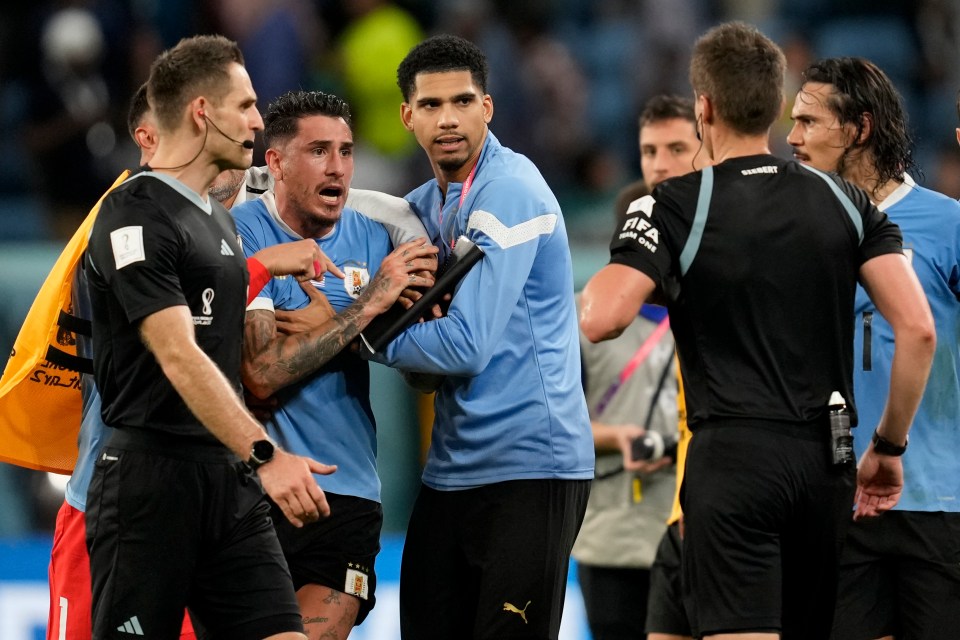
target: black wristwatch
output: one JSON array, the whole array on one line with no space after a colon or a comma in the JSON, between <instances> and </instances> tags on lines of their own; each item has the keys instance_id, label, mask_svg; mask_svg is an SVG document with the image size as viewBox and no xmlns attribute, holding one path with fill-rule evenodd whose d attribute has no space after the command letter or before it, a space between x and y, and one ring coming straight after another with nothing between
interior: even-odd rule
<instances>
[{"instance_id":1,"label":"black wristwatch","mask_svg":"<svg viewBox=\"0 0 960 640\"><path fill-rule=\"evenodd\" d=\"M261 466L272 460L275 452L275 445L269 440L264 439L253 442L251 452L247 464L251 469L255 471Z\"/></svg>"},{"instance_id":2,"label":"black wristwatch","mask_svg":"<svg viewBox=\"0 0 960 640\"><path fill-rule=\"evenodd\" d=\"M907 448L908 440L901 446L893 443L879 435L879 433L875 430L872 437L873 446L876 453L883 455L898 457L903 455Z\"/></svg>"}]
</instances>

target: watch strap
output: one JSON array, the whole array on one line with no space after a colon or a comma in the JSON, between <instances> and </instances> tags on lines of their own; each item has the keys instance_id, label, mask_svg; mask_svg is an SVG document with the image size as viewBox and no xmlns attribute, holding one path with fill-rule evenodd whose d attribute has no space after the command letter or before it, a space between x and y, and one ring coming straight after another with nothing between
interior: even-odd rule
<instances>
[{"instance_id":1,"label":"watch strap","mask_svg":"<svg viewBox=\"0 0 960 640\"><path fill-rule=\"evenodd\" d=\"M898 457L903 455L907 448L908 441L903 444L905 445L897 445L879 435L878 431L875 430L872 437L873 448L876 453L883 455Z\"/></svg>"}]
</instances>

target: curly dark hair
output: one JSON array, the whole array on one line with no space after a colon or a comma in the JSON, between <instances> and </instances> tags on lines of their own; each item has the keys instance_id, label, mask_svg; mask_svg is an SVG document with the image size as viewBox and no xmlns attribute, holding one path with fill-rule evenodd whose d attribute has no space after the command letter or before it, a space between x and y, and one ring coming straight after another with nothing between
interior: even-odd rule
<instances>
[{"instance_id":1,"label":"curly dark hair","mask_svg":"<svg viewBox=\"0 0 960 640\"><path fill-rule=\"evenodd\" d=\"M176 126L186 105L196 97L207 93L211 100L217 100L225 96L230 87L229 65L233 63L244 64L242 52L236 43L220 35L202 35L182 39L176 46L161 53L152 64L148 84L148 97L159 127L170 130Z\"/></svg>"},{"instance_id":2,"label":"curly dark hair","mask_svg":"<svg viewBox=\"0 0 960 640\"><path fill-rule=\"evenodd\" d=\"M475 44L461 37L445 34L441 34L429 38L416 45L407 55L400 64L397 71L397 83L402 93L405 102L409 102L410 95L416 90L416 76L421 73L432 73L454 71L469 71L474 82L482 93L486 94L487 90L489 70L485 55Z\"/></svg>"},{"instance_id":3,"label":"curly dark hair","mask_svg":"<svg viewBox=\"0 0 960 640\"><path fill-rule=\"evenodd\" d=\"M269 105L264 116L264 139L267 146L272 147L285 142L297 134L300 118L316 115L320 115L343 119L352 130L352 118L350 108L347 102L338 96L318 91L297 90L288 92L280 96Z\"/></svg>"},{"instance_id":4,"label":"curly dark hair","mask_svg":"<svg viewBox=\"0 0 960 640\"><path fill-rule=\"evenodd\" d=\"M819 60L808 67L803 73L804 82L815 82L832 85L833 89L825 104L836 115L841 125L849 123L855 126L855 135L839 160L837 173L841 173L852 150L867 150L871 152L876 173L876 187L881 186L892 179L899 180L903 174L915 166L913 155L913 142L909 133L906 111L901 97L886 74L878 67L866 59L854 57L839 57ZM872 123L868 138L859 143L867 113Z\"/></svg>"},{"instance_id":5,"label":"curly dark hair","mask_svg":"<svg viewBox=\"0 0 960 640\"><path fill-rule=\"evenodd\" d=\"M712 28L696 41L690 63L690 80L696 94L709 96L718 117L737 132L748 135L759 135L767 132L782 111L784 79L786 64L784 54L776 44L754 27L742 22L728 22Z\"/></svg>"}]
</instances>

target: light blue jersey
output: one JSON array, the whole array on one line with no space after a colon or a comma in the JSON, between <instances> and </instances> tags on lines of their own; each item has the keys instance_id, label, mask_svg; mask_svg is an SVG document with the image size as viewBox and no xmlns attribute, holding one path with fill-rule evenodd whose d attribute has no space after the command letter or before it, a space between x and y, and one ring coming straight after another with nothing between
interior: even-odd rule
<instances>
[{"instance_id":1,"label":"light blue jersey","mask_svg":"<svg viewBox=\"0 0 960 640\"><path fill-rule=\"evenodd\" d=\"M87 491L93 474L94 465L102 443L107 441L112 430L103 421L101 413L101 400L92 374L83 374L81 386L81 424L78 436L78 457L73 471L66 485L65 492L65 501L71 506L79 511L85 512ZM86 273L84 268L85 260L80 260L73 276L72 301L75 316L82 318L92 318L92 310ZM88 336L77 334L77 355L84 358L92 358L93 352L92 339Z\"/></svg>"},{"instance_id":2,"label":"light blue jersey","mask_svg":"<svg viewBox=\"0 0 960 640\"><path fill-rule=\"evenodd\" d=\"M581 382L578 330L574 302L572 268L565 227L558 202L532 162L504 147L489 132L461 207L462 184L450 184L441 210L442 195L435 179L406 196L435 241L447 253L453 240L463 234L486 252L460 283L445 318L414 325L395 339L377 359L391 366L416 372L446 375L436 395L432 441L423 477L425 485L439 490L462 489L516 479L589 479L593 477L594 447Z\"/></svg>"},{"instance_id":3,"label":"light blue jersey","mask_svg":"<svg viewBox=\"0 0 960 640\"><path fill-rule=\"evenodd\" d=\"M918 186L906 175L906 181L878 207L900 226L904 239L904 252L910 260L928 299L936 326L937 345L929 380L909 435L909 446L903 458L904 490L896 509L910 511L937 511L960 512L960 361L960 204L946 196ZM879 315L862 287L857 287L854 384L860 425L854 431L856 452L859 457L867 447L874 429L880 420L888 392L894 344L893 332L888 322Z\"/></svg>"},{"instance_id":4,"label":"light blue jersey","mask_svg":"<svg viewBox=\"0 0 960 640\"><path fill-rule=\"evenodd\" d=\"M321 369L302 381L275 393L280 405L266 426L269 433L285 450L339 466L337 472L328 476L314 476L326 492L380 501L380 484L376 467L376 437L374 417L369 402L369 364L349 353L341 353ZM346 275L344 281L329 274L313 284L326 296L334 310L339 312L354 302L392 248L384 227L352 209L345 208L339 221L331 233L318 241L320 248ZM259 199L232 208L245 254L249 257L264 247L302 239L278 216L272 192ZM279 279L273 278L247 309L297 309L308 305L308 298L294 278Z\"/></svg>"}]
</instances>

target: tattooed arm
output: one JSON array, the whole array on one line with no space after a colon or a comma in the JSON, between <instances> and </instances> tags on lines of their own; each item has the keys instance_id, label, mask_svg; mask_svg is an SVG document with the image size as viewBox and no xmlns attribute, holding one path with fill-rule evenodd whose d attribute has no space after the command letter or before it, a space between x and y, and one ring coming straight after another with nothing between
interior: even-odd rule
<instances>
[{"instance_id":1,"label":"tattooed arm","mask_svg":"<svg viewBox=\"0 0 960 640\"><path fill-rule=\"evenodd\" d=\"M410 286L433 286L433 275L423 271L436 262L434 257L438 250L421 239L400 245L384 259L377 273L355 302L338 314L306 332L288 335L278 332L274 313L266 310L247 311L245 322L242 371L244 385L258 398L267 398L278 390L310 375L328 362L357 336L373 318L391 307L404 289Z\"/></svg>"}]
</instances>

